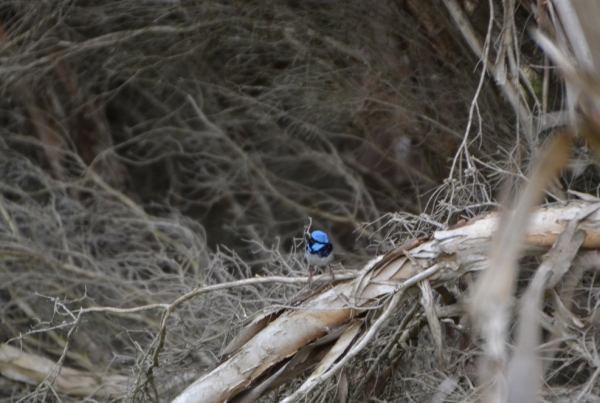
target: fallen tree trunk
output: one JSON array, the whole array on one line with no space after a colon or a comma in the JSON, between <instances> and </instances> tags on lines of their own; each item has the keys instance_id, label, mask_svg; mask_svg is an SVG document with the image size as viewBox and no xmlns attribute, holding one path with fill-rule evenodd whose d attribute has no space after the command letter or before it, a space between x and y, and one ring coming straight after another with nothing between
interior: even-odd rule
<instances>
[{"instance_id":1,"label":"fallen tree trunk","mask_svg":"<svg viewBox=\"0 0 600 403\"><path fill-rule=\"evenodd\" d=\"M414 242L408 249L399 248L373 260L362 269L357 277L351 280L338 282L292 307L262 316L251 323L225 351L233 354L211 371L193 383L175 399L173 403L252 401L305 368L310 360L319 357L312 364L320 363L315 371L295 393L283 401L291 401L312 388L320 382L333 376L372 339L393 311L411 295L419 292L430 293L431 287L415 287L419 282L428 283L434 287L458 278L468 272L482 270L487 266L487 252L492 236L498 227L500 216L497 212L475 218L461 226L445 231L436 232L431 240ZM524 253L529 254L549 250L568 223L576 219L583 209L598 201L575 201L567 204L540 208L531 214L525 237ZM600 249L600 212L595 211L578 226L585 232L582 248ZM379 316L358 338L366 312L376 311ZM435 338L442 338L431 324L435 317L434 312L427 316Z\"/></svg>"}]
</instances>

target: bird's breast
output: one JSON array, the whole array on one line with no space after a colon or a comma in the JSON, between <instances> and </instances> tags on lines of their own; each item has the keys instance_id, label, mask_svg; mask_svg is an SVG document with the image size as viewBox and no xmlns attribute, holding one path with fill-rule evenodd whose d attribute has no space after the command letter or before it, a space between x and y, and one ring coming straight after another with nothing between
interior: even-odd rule
<instances>
[{"instance_id":1,"label":"bird's breast","mask_svg":"<svg viewBox=\"0 0 600 403\"><path fill-rule=\"evenodd\" d=\"M333 253L331 253L327 256L323 257L318 255L319 254L307 252L306 254L307 262L311 265L320 266L324 266L330 263L333 259Z\"/></svg>"}]
</instances>

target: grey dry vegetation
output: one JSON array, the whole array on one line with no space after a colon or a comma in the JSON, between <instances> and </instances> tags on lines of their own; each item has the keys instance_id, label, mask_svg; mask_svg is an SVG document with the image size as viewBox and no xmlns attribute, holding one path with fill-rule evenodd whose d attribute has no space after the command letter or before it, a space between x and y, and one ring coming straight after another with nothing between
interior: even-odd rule
<instances>
[{"instance_id":1,"label":"grey dry vegetation","mask_svg":"<svg viewBox=\"0 0 600 403\"><path fill-rule=\"evenodd\" d=\"M9 0L0 3L0 294L1 302L0 402L75 401L169 401L195 379L218 365L223 347L241 330L244 321L262 310L288 307L306 282L301 237L307 221L331 234L344 268L359 268L369 257L497 207L496 196L503 181L521 185L540 146L550 137L563 109L574 108L559 77L525 30L534 13L542 32L565 36L552 7L532 10L528 4L484 2L426 1L116 1L52 0L38 3ZM482 351L481 341L465 320L465 302L472 279L470 273L434 291L429 302L413 298L397 309L368 346L345 369L352 401L397 401L477 400L478 394L475 359ZM543 307L546 317L578 319L567 326L569 339L543 334L553 360L547 364L543 395L549 401L569 400L573 395L592 402L600 396L597 353L599 288L596 257L588 254L563 287L573 302L562 307L549 291ZM565 199L561 188L596 194L600 182L595 161L580 141L570 170L547 193L549 202ZM426 304L435 305L444 335L444 359L439 361ZM331 379L307 394L305 401L331 401L344 390ZM531 255L521 261L516 290L521 296L541 258ZM301 374L261 399L272 402L291 394L303 383ZM21 361L9 358L20 351L29 355Z\"/></svg>"}]
</instances>

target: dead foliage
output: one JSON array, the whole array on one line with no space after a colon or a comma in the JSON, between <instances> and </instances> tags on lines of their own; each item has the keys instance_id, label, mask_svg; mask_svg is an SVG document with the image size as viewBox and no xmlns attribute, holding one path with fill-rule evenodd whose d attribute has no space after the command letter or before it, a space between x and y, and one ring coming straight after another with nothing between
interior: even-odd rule
<instances>
[{"instance_id":1,"label":"dead foliage","mask_svg":"<svg viewBox=\"0 0 600 403\"><path fill-rule=\"evenodd\" d=\"M243 361L253 370L224 397L244 401L428 401L523 401L539 395L549 401L598 399L598 259L594 240L599 118L597 11L595 4L558 2L358 1L121 1L54 0L43 2L6 1L0 5L0 293L2 304L0 363L0 401L170 401L203 376L209 377L262 337L289 319L310 316L321 324L299 329L289 341L273 334L282 349L255 362ZM319 276L308 291L301 233L309 222L331 234L340 261L333 286ZM324 300L330 309L325 320L306 306Z\"/></svg>"}]
</instances>

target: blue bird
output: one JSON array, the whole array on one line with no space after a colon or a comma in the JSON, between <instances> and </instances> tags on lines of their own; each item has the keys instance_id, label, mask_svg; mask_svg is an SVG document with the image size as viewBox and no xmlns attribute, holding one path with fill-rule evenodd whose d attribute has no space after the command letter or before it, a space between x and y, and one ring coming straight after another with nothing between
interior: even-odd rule
<instances>
[{"instance_id":1,"label":"blue bird","mask_svg":"<svg viewBox=\"0 0 600 403\"><path fill-rule=\"evenodd\" d=\"M314 269L317 266L321 267L325 266L329 266L334 257L333 250L333 245L329 242L329 238L325 232L318 230L314 230L309 236L307 233L306 250L306 258L309 265L309 282L311 282ZM333 272L330 267L330 273L333 279Z\"/></svg>"}]
</instances>

